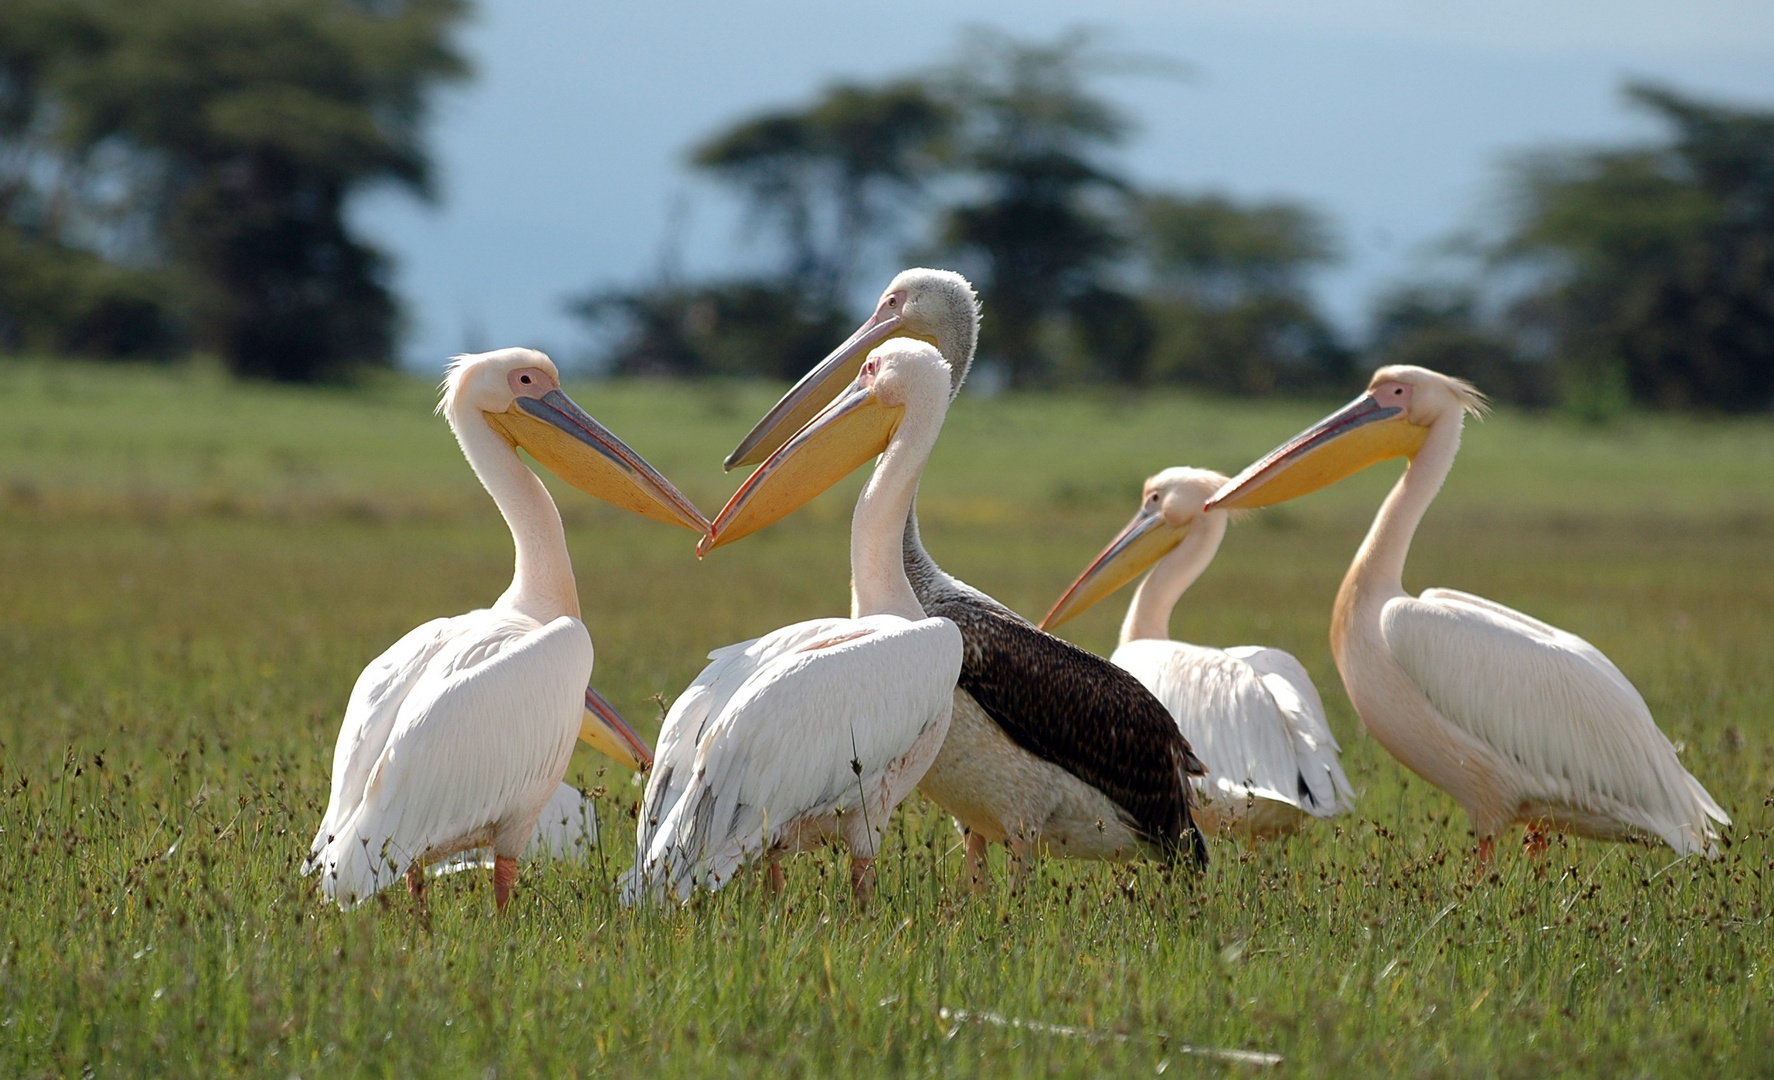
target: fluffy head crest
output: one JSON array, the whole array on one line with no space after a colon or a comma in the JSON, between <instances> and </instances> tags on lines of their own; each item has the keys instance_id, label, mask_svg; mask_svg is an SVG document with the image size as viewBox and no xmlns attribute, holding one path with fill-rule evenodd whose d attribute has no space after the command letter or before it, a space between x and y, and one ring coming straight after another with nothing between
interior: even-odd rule
<instances>
[{"instance_id":1,"label":"fluffy head crest","mask_svg":"<svg viewBox=\"0 0 1774 1080\"><path fill-rule=\"evenodd\" d=\"M883 294L883 299L897 290L907 294L906 324L913 332L933 338L951 366L951 398L958 393L965 380L976 350L980 317L980 303L975 289L964 276L954 271L929 268L911 268L898 273Z\"/></svg>"},{"instance_id":2,"label":"fluffy head crest","mask_svg":"<svg viewBox=\"0 0 1774 1080\"><path fill-rule=\"evenodd\" d=\"M504 375L515 369L527 367L538 368L558 378L557 367L547 355L536 350L519 347L511 347L478 354L459 354L450 358L440 385L440 398L435 412L448 417L453 416L464 394L487 378L489 388L496 387L495 393L504 393Z\"/></svg>"},{"instance_id":3,"label":"fluffy head crest","mask_svg":"<svg viewBox=\"0 0 1774 1080\"><path fill-rule=\"evenodd\" d=\"M450 357L446 365L443 378L439 385L440 398L433 413L440 415L447 415L459 392L465 372L473 361L478 358L478 354L457 354Z\"/></svg>"},{"instance_id":4,"label":"fluffy head crest","mask_svg":"<svg viewBox=\"0 0 1774 1080\"><path fill-rule=\"evenodd\" d=\"M1492 407L1487 396L1466 380L1414 365L1390 365L1378 369L1370 380L1369 388L1384 382L1402 382L1415 387L1435 386L1445 390L1454 400L1463 412L1474 419L1482 419L1491 412Z\"/></svg>"}]
</instances>

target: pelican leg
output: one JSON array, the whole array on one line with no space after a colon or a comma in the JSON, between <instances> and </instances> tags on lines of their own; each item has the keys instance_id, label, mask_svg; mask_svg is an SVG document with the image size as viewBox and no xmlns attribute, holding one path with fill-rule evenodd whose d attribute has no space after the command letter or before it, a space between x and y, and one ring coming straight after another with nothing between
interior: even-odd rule
<instances>
[{"instance_id":1,"label":"pelican leg","mask_svg":"<svg viewBox=\"0 0 1774 1080\"><path fill-rule=\"evenodd\" d=\"M498 911L503 912L508 904L513 886L517 876L517 860L513 857L496 855L493 873L495 904Z\"/></svg>"},{"instance_id":2,"label":"pelican leg","mask_svg":"<svg viewBox=\"0 0 1774 1080\"><path fill-rule=\"evenodd\" d=\"M779 857L773 856L767 860L766 870L768 883L772 894L779 896L786 890L786 877Z\"/></svg>"},{"instance_id":3,"label":"pelican leg","mask_svg":"<svg viewBox=\"0 0 1774 1080\"><path fill-rule=\"evenodd\" d=\"M1494 853L1494 836L1484 836L1479 839L1476 861L1478 868L1482 871L1491 865Z\"/></svg>"},{"instance_id":4,"label":"pelican leg","mask_svg":"<svg viewBox=\"0 0 1774 1080\"><path fill-rule=\"evenodd\" d=\"M990 876L989 857L989 843L983 835L975 832L967 832L964 876L971 888L976 891L981 891L989 885Z\"/></svg>"},{"instance_id":5,"label":"pelican leg","mask_svg":"<svg viewBox=\"0 0 1774 1080\"><path fill-rule=\"evenodd\" d=\"M1536 823L1529 822L1526 826L1524 837L1524 849L1528 855L1536 859L1544 856L1550 844L1550 838L1547 832Z\"/></svg>"},{"instance_id":6,"label":"pelican leg","mask_svg":"<svg viewBox=\"0 0 1774 1080\"><path fill-rule=\"evenodd\" d=\"M409 866L405 874L406 885L411 896L420 907L424 908L426 897L426 885L423 865L416 859Z\"/></svg>"},{"instance_id":7,"label":"pelican leg","mask_svg":"<svg viewBox=\"0 0 1774 1080\"><path fill-rule=\"evenodd\" d=\"M873 866L875 860L871 857L860 857L852 855L850 862L852 891L854 900L860 905L868 904L872 896L876 878Z\"/></svg>"},{"instance_id":8,"label":"pelican leg","mask_svg":"<svg viewBox=\"0 0 1774 1080\"><path fill-rule=\"evenodd\" d=\"M1029 879L1034 864L1036 840L1028 836L1018 835L1007 839L1006 843L1010 853L1010 885L1012 893L1019 893Z\"/></svg>"}]
</instances>

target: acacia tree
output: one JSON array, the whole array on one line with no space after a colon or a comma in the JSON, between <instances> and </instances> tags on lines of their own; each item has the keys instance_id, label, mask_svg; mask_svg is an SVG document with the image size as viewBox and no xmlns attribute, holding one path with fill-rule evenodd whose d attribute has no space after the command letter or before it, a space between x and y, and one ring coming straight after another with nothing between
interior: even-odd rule
<instances>
[{"instance_id":1,"label":"acacia tree","mask_svg":"<svg viewBox=\"0 0 1774 1080\"><path fill-rule=\"evenodd\" d=\"M169 291L163 280L141 268L115 264L79 242L103 236L104 216L91 213L90 200L81 199L82 173L66 155L55 131L56 104L49 86L53 72L68 52L81 48L90 28L82 7L52 0L11 0L0 7L0 350L100 356L165 354L177 340L168 312Z\"/></svg>"},{"instance_id":2,"label":"acacia tree","mask_svg":"<svg viewBox=\"0 0 1774 1080\"><path fill-rule=\"evenodd\" d=\"M917 200L928 178L939 166L952 112L922 82L902 79L876 88L844 83L828 88L807 109L776 111L753 117L715 134L692 152L693 165L743 190L757 219L771 221L781 230L786 255L785 278L820 306L842 306L868 246L891 240L895 216Z\"/></svg>"},{"instance_id":3,"label":"acacia tree","mask_svg":"<svg viewBox=\"0 0 1774 1080\"><path fill-rule=\"evenodd\" d=\"M1026 386L1046 376L1051 361L1040 344L1042 323L1049 313L1078 309L1081 331L1089 343L1102 346L1118 325L1108 312L1128 310L1105 280L1105 271L1126 246L1115 224L1131 186L1106 162L1105 153L1124 142L1131 125L1116 109L1088 92L1086 82L1099 61L1091 34L1074 30L1050 44L1028 44L994 31L972 30L957 60L942 76L961 123L956 139L956 163L973 181L979 193L947 211L939 228L942 245L960 257L977 281L989 316L982 325L981 350L1003 364L1011 386ZM1129 339L1134 351L1111 366L1137 369L1140 334Z\"/></svg>"},{"instance_id":4,"label":"acacia tree","mask_svg":"<svg viewBox=\"0 0 1774 1080\"><path fill-rule=\"evenodd\" d=\"M1550 341L1572 405L1619 387L1640 405L1732 411L1763 410L1774 404L1774 114L1704 103L1663 88L1629 86L1628 97L1670 125L1672 137L1665 145L1590 153L1543 155L1525 160L1516 174L1514 219L1495 256L1507 268L1533 267L1540 285L1516 304L1517 329Z\"/></svg>"},{"instance_id":5,"label":"acacia tree","mask_svg":"<svg viewBox=\"0 0 1774 1080\"><path fill-rule=\"evenodd\" d=\"M1140 198L1134 217L1146 279L1146 306L1158 328L1152 363L1156 377L1244 395L1334 387L1349 375L1350 358L1311 301L1305 274L1336 259L1336 245L1326 221L1308 208L1284 200L1246 205L1222 195L1159 193Z\"/></svg>"},{"instance_id":6,"label":"acacia tree","mask_svg":"<svg viewBox=\"0 0 1774 1080\"><path fill-rule=\"evenodd\" d=\"M941 146L950 118L945 105L917 81L898 81L875 87L847 84L830 87L804 109L777 110L750 117L714 134L691 152L692 165L738 190L749 204L752 227L774 230L782 247L782 266L777 274L696 284L680 283L667 274L650 286L596 290L568 302L569 311L614 338L607 362L617 373L653 375L753 374L793 380L810 368L849 327L849 291L870 250L891 242L904 211L914 205L941 158Z\"/></svg>"},{"instance_id":7,"label":"acacia tree","mask_svg":"<svg viewBox=\"0 0 1774 1080\"><path fill-rule=\"evenodd\" d=\"M448 37L464 11L464 0L89 0L58 6L68 25L41 71L42 94L53 101L54 142L71 172L86 179L84 193L127 191L112 229L146 236L144 259L156 261L181 288L181 308L196 344L219 353L238 374L297 381L335 377L358 365L389 363L398 319L382 255L349 231L343 216L350 196L372 184L391 183L428 195L428 163L420 138L428 90L466 72Z\"/></svg>"},{"instance_id":8,"label":"acacia tree","mask_svg":"<svg viewBox=\"0 0 1774 1080\"><path fill-rule=\"evenodd\" d=\"M1417 364L1470 380L1493 399L1530 407L1543 407L1554 403L1554 394L1545 363L1523 357L1508 333L1486 312L1481 291L1467 284L1431 281L1404 285L1380 295L1371 317L1368 351L1375 364Z\"/></svg>"}]
</instances>

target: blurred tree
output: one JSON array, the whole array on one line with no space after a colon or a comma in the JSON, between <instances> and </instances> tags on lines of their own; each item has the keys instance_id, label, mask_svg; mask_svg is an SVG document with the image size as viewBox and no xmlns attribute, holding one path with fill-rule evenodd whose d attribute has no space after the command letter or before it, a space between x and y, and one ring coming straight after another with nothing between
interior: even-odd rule
<instances>
[{"instance_id":1,"label":"blurred tree","mask_svg":"<svg viewBox=\"0 0 1774 1080\"><path fill-rule=\"evenodd\" d=\"M1528 407L1542 407L1552 404L1556 395L1547 363L1522 357L1514 341L1491 320L1484 317L1476 291L1471 287L1443 284L1403 285L1383 296L1373 311L1368 357L1373 366L1388 364L1416 364L1470 380L1492 398Z\"/></svg>"},{"instance_id":2,"label":"blurred tree","mask_svg":"<svg viewBox=\"0 0 1774 1080\"><path fill-rule=\"evenodd\" d=\"M1308 270L1335 261L1336 245L1325 220L1306 208L1286 201L1243 205L1223 196L1161 193L1143 197L1134 209L1148 283L1147 306L1156 331L1151 364L1153 377L1243 395L1334 388L1350 380L1352 358L1312 303L1306 281Z\"/></svg>"},{"instance_id":3,"label":"blurred tree","mask_svg":"<svg viewBox=\"0 0 1774 1080\"><path fill-rule=\"evenodd\" d=\"M812 302L794 283L773 279L742 279L699 285L664 284L632 290L600 290L570 302L568 310L598 328L614 332L605 365L611 373L655 377L756 376L789 381L805 373L854 327L841 309Z\"/></svg>"},{"instance_id":4,"label":"blurred tree","mask_svg":"<svg viewBox=\"0 0 1774 1080\"><path fill-rule=\"evenodd\" d=\"M1111 342L1105 314L1114 305L1107 273L1126 245L1115 224L1130 187L1103 155L1126 140L1130 124L1115 108L1086 90L1089 76L1112 61L1098 53L1093 35L1075 30L1048 44L1029 44L988 29L969 32L955 62L939 77L958 118L954 164L977 184L979 195L947 210L939 227L941 245L957 255L979 287L987 314L982 326L982 353L1002 363L1013 388L1045 379L1051 362L1041 347L1044 316L1076 309L1083 317L1077 328L1088 346L1126 350L1141 334ZM1123 371L1144 369L1143 358L1125 351L1109 364Z\"/></svg>"},{"instance_id":5,"label":"blurred tree","mask_svg":"<svg viewBox=\"0 0 1774 1080\"><path fill-rule=\"evenodd\" d=\"M397 317L380 253L350 234L343 217L348 197L370 185L391 182L426 195L429 168L419 137L426 94L436 84L466 72L447 38L465 10L464 0L88 0L50 5L56 15L32 22L36 37L17 31L25 20L0 20L1 54L18 42L51 42L35 48L34 114L52 128L36 140L58 150L61 172L54 196L85 202L89 219L104 222L103 236L82 245L117 256L120 238L142 237L135 259L171 269L196 343L219 353L240 374L297 381L335 377L358 365L390 362ZM67 230L69 219L52 198L43 218ZM38 8L41 0L6 0Z\"/></svg>"},{"instance_id":6,"label":"blurred tree","mask_svg":"<svg viewBox=\"0 0 1774 1080\"><path fill-rule=\"evenodd\" d=\"M72 49L78 48L90 27L77 6L43 0L12 0L0 8L0 350L96 356L164 354L177 342L164 286L148 273L112 265L98 255L68 244L67 235L77 231L70 192L80 181L58 152L52 129L54 114L45 86L52 68Z\"/></svg>"},{"instance_id":7,"label":"blurred tree","mask_svg":"<svg viewBox=\"0 0 1774 1080\"><path fill-rule=\"evenodd\" d=\"M1157 328L1140 298L1123 291L1099 285L1090 287L1073 297L1068 307L1077 351L1083 359L1080 374L1087 378L1136 386L1147 382L1150 357L1157 338Z\"/></svg>"},{"instance_id":8,"label":"blurred tree","mask_svg":"<svg viewBox=\"0 0 1774 1080\"><path fill-rule=\"evenodd\" d=\"M978 29L966 35L955 60L919 79L833 87L806 107L756 115L714 135L695 150L692 162L744 193L754 218L779 235L785 264L778 277L683 286L668 272L652 288L596 292L574 302L574 311L616 335L609 366L623 372L802 374L847 327L841 316L864 251L889 241L928 191L938 195L934 247L975 280L985 301L981 354L1001 364L1011 386L1086 379L1138 384L1155 377L1246 393L1315 389L1349 380L1350 357L1308 299L1305 272L1335 257L1328 229L1315 214L1287 203L1243 206L1218 197L1141 196L1107 159L1131 130L1125 117L1091 90L1090 79L1105 72L1176 73L1176 67L1150 57L1105 54L1092 34L1078 30L1047 43L1030 43Z\"/></svg>"},{"instance_id":9,"label":"blurred tree","mask_svg":"<svg viewBox=\"0 0 1774 1080\"><path fill-rule=\"evenodd\" d=\"M1655 112L1673 131L1664 146L1599 152L1546 154L1528 159L1517 169L1513 221L1495 256L1506 269L1534 269L1537 283L1516 307L1518 325L1551 341L1568 401L1608 396L1619 385L1640 405L1728 411L1764 410L1774 406L1774 114L1706 104L1661 88L1638 84L1627 89L1632 101Z\"/></svg>"},{"instance_id":10,"label":"blurred tree","mask_svg":"<svg viewBox=\"0 0 1774 1080\"><path fill-rule=\"evenodd\" d=\"M712 136L693 151L692 163L745 192L756 218L772 221L781 232L786 258L783 278L802 290L816 306L842 306L868 247L894 235L894 213L916 198L941 159L943 142L952 118L949 109L921 82L903 79L876 88L844 83L827 89L808 109L773 112L747 119Z\"/></svg>"}]
</instances>

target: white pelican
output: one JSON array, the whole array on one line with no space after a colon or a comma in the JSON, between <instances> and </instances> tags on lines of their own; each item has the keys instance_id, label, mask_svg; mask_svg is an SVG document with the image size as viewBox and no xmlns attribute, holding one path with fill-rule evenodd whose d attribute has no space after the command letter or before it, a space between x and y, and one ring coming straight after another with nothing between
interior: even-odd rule
<instances>
[{"instance_id":1,"label":"white pelican","mask_svg":"<svg viewBox=\"0 0 1774 1080\"><path fill-rule=\"evenodd\" d=\"M1227 829L1257 838L1294 832L1310 819L1331 817L1349 808L1353 799L1319 695L1302 665L1283 650L1254 646L1217 649L1169 640L1169 620L1177 601L1213 560L1226 532L1228 511L1204 511L1203 504L1227 482L1223 475L1206 469L1170 468L1145 481L1140 510L1060 598L1040 625L1048 631L1094 605L1152 566L1129 605L1111 661L1132 673L1168 708L1186 739L1207 767L1207 776L1192 780L1198 800L1195 818L1209 833Z\"/></svg>"},{"instance_id":2,"label":"white pelican","mask_svg":"<svg viewBox=\"0 0 1774 1080\"><path fill-rule=\"evenodd\" d=\"M516 873L516 857L530 841L541 809L556 795L576 738L585 734L614 756L638 768L646 749L615 714L588 713L593 650L580 610L560 516L546 489L515 453L519 445L573 485L627 509L702 532L707 520L662 476L561 392L554 363L533 350L508 349L453 360L439 404L473 469L498 506L514 537L515 571L511 587L489 608L420 625L368 666L353 689L335 750L331 800L303 869L320 871L323 894L348 909L405 873L409 887L422 899L424 866L483 845L494 851L495 902L503 909Z\"/></svg>"},{"instance_id":3,"label":"white pelican","mask_svg":"<svg viewBox=\"0 0 1774 1080\"><path fill-rule=\"evenodd\" d=\"M1544 848L1543 826L1601 840L1658 837L1679 853L1715 852L1713 822L1730 823L1724 812L1680 762L1637 691L1610 661L1585 640L1496 603L1451 589L1431 589L1414 598L1402 588L1402 573L1412 536L1454 463L1465 415L1483 413L1483 397L1463 381L1410 365L1377 370L1364 394L1245 470L1208 503L1209 509L1260 507L1309 493L1380 460L1402 456L1410 462L1383 505L1341 585L1334 611L1330 642L1348 694L1371 734L1403 764L1448 793L1466 810L1487 860L1498 832L1514 822L1527 823L1529 850Z\"/></svg>"},{"instance_id":4,"label":"white pelican","mask_svg":"<svg viewBox=\"0 0 1774 1080\"><path fill-rule=\"evenodd\" d=\"M788 514L876 454L880 460L856 505L851 530L852 617L811 620L711 653L711 663L673 705L660 732L658 763L643 800L637 832L637 860L623 892L627 901L669 895L686 900L695 888L718 889L754 856L766 856L773 881L780 884L779 857L836 838L850 851L853 892L864 901L873 889L872 863L891 812L919 781L944 741L961 664L962 640L953 622L924 615L900 560L900 534L926 460L940 430L948 402L949 368L933 347L897 341L874 352L845 392L763 463L716 518L698 553L742 537Z\"/></svg>"},{"instance_id":5,"label":"white pelican","mask_svg":"<svg viewBox=\"0 0 1774 1080\"><path fill-rule=\"evenodd\" d=\"M1207 852L1190 814L1187 776L1202 770L1164 706L1123 669L1037 628L995 600L937 567L920 542L914 504L906 515L902 551L906 572L923 611L953 620L967 644L948 739L918 788L951 814L968 834L967 866L974 883L984 881L986 844L999 841L1010 847L1019 879L1042 849L1068 856L1120 860L1146 851L1167 859L1182 849L1200 863ZM974 356L979 314L974 292L963 276L947 271L914 268L897 275L859 331L794 385L725 461L728 468L755 462L784 442L806 418L832 398L873 346L894 337L933 343L951 366L950 397L957 395Z\"/></svg>"}]
</instances>

